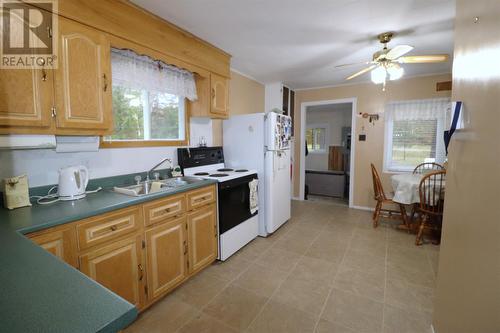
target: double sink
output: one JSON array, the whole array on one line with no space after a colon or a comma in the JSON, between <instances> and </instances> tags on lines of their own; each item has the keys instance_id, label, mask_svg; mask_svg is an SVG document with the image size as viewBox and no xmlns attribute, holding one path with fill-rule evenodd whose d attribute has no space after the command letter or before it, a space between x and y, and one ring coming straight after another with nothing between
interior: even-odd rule
<instances>
[{"instance_id":1,"label":"double sink","mask_svg":"<svg viewBox=\"0 0 500 333\"><path fill-rule=\"evenodd\" d=\"M178 188L203 181L203 179L201 178L186 176L182 177L178 177L159 180L148 180L139 182L134 185L119 187L118 186L114 187L113 191L117 193L125 194L126 195L139 197L155 193L172 191Z\"/></svg>"}]
</instances>

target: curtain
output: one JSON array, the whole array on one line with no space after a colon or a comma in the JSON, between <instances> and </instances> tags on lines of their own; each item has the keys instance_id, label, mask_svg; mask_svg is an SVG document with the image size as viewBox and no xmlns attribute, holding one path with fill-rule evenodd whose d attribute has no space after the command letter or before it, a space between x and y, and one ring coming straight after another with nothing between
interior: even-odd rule
<instances>
[{"instance_id":1,"label":"curtain","mask_svg":"<svg viewBox=\"0 0 500 333\"><path fill-rule=\"evenodd\" d=\"M451 108L451 103L449 98L434 98L436 99L413 100L405 101L391 102L386 105L386 117L390 118L395 121L408 120L412 121L415 120L425 120L442 119L446 117L446 114L450 112Z\"/></svg>"},{"instance_id":2,"label":"curtain","mask_svg":"<svg viewBox=\"0 0 500 333\"><path fill-rule=\"evenodd\" d=\"M130 50L117 49L112 48L111 54L112 64L112 76L113 84L115 84L129 88L134 89L168 93L184 97L192 101L197 99L196 87L193 73L151 58L147 56L138 54Z\"/></svg>"}]
</instances>

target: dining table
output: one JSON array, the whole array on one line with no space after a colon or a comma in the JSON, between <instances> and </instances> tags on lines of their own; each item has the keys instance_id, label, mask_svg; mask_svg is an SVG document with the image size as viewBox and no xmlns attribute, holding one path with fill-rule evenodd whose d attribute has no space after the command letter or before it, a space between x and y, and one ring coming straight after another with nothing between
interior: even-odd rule
<instances>
[{"instance_id":1,"label":"dining table","mask_svg":"<svg viewBox=\"0 0 500 333\"><path fill-rule=\"evenodd\" d=\"M422 179L426 174L402 173L404 174L396 174L391 176L391 181L394 193L393 197L393 201L398 204L403 205L410 205L414 206L420 203L420 196L419 189L420 183ZM408 226L410 226L410 231L416 232L416 225L413 225L413 214L416 210L416 207L413 207L411 217L403 216L404 223L398 227L404 230L408 230ZM439 190L444 191L444 187L445 183L441 183L443 187Z\"/></svg>"},{"instance_id":2,"label":"dining table","mask_svg":"<svg viewBox=\"0 0 500 333\"><path fill-rule=\"evenodd\" d=\"M419 189L420 182L422 178L425 174L403 173L405 174L396 174L391 176L391 180L392 186L394 192L393 201L400 204L409 205L416 204L420 202Z\"/></svg>"}]
</instances>

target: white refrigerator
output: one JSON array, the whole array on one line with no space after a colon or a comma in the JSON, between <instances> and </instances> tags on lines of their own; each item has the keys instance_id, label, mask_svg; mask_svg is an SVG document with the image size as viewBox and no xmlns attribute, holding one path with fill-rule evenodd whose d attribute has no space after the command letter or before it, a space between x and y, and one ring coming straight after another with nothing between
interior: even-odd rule
<instances>
[{"instance_id":1,"label":"white refrigerator","mask_svg":"<svg viewBox=\"0 0 500 333\"><path fill-rule=\"evenodd\" d=\"M223 122L224 157L226 166L232 168L257 169L259 180L259 235L265 237L272 233L291 218L291 152L290 148L291 136L291 117L270 112L233 116Z\"/></svg>"}]
</instances>

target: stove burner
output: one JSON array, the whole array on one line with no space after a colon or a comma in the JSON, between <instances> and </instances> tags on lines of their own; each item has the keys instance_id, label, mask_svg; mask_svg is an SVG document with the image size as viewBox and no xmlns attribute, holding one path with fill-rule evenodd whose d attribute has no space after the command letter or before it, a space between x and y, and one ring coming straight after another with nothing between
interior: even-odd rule
<instances>
[{"instance_id":1,"label":"stove burner","mask_svg":"<svg viewBox=\"0 0 500 333\"><path fill-rule=\"evenodd\" d=\"M199 173L195 173L194 175L199 176L206 176L210 174L207 172L197 172Z\"/></svg>"},{"instance_id":2,"label":"stove burner","mask_svg":"<svg viewBox=\"0 0 500 333\"><path fill-rule=\"evenodd\" d=\"M230 175L223 173L217 173L215 174L210 174L210 177L226 177Z\"/></svg>"},{"instance_id":3,"label":"stove burner","mask_svg":"<svg viewBox=\"0 0 500 333\"><path fill-rule=\"evenodd\" d=\"M222 169L217 169L217 171L222 172L234 171L232 170L234 169L228 168L220 168Z\"/></svg>"},{"instance_id":4,"label":"stove burner","mask_svg":"<svg viewBox=\"0 0 500 333\"><path fill-rule=\"evenodd\" d=\"M248 172L248 170L246 169L237 169L239 170L235 170L235 172Z\"/></svg>"}]
</instances>

